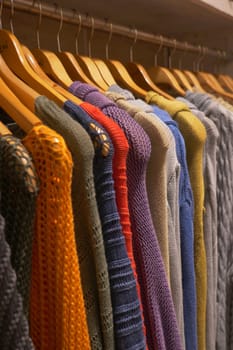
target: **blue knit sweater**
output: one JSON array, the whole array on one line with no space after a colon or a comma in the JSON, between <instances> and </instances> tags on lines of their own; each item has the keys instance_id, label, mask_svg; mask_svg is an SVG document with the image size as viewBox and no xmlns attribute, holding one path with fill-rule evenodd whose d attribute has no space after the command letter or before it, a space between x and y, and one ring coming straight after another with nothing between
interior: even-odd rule
<instances>
[{"instance_id":1,"label":"blue knit sweater","mask_svg":"<svg viewBox=\"0 0 233 350\"><path fill-rule=\"evenodd\" d=\"M178 128L177 124L167 112L153 105L153 112L163 121L167 124L174 136L176 144L176 149L177 157L181 167L180 172L179 201L181 245L182 265L183 302L184 312L185 337L186 349L195 350L197 349L197 330L196 307L196 291L195 280L194 257L194 249L193 245L194 241L193 222L193 197L186 159L186 150L183 137Z\"/></svg>"},{"instance_id":2,"label":"blue knit sweater","mask_svg":"<svg viewBox=\"0 0 233 350\"><path fill-rule=\"evenodd\" d=\"M103 237L104 235L105 250L109 272L111 291L114 322L115 341L116 349L130 349L134 350L145 349L145 341L142 329L142 320L139 302L136 287L136 283L127 253L124 235L123 235L116 203L113 178L112 169L112 162L114 150L111 140L103 127L92 118L80 107L69 101L64 104L64 109L69 115L83 126L91 138L96 151L93 164L94 177L96 192L96 196L102 227Z\"/></svg>"}]
</instances>

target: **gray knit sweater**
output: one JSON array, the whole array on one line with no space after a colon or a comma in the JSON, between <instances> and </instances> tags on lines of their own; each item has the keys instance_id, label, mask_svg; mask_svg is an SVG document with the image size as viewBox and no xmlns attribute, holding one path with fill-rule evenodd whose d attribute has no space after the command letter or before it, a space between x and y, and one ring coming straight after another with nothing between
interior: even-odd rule
<instances>
[{"instance_id":1,"label":"gray knit sweater","mask_svg":"<svg viewBox=\"0 0 233 350\"><path fill-rule=\"evenodd\" d=\"M233 238L232 234L233 226L233 219L232 215L233 209L233 182L232 178L233 168L232 156L233 152L233 114L206 94L194 93L188 92L186 95L187 99L192 102L214 122L218 130L220 136L218 145L217 158L217 209L218 221L217 226L218 248L218 274L217 297L217 323L216 346L217 350L229 350L233 348L233 290L232 285L233 273L232 264L233 266L232 250Z\"/></svg>"}]
</instances>

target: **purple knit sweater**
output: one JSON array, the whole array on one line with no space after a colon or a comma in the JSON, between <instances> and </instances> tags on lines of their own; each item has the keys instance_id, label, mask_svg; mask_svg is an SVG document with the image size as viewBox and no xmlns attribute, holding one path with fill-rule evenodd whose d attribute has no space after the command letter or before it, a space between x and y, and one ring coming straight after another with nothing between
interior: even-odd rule
<instances>
[{"instance_id":1,"label":"purple knit sweater","mask_svg":"<svg viewBox=\"0 0 233 350\"><path fill-rule=\"evenodd\" d=\"M149 350L181 350L182 347L172 300L165 273L165 270L151 216L147 195L145 178L147 165L151 151L151 146L149 138L142 128L129 115L96 89L86 84L75 82L70 87L71 92L83 100L88 102L100 108L105 114L118 123L125 133L130 147L127 162L127 178L130 216L132 225L134 254L135 258L141 292L145 323L146 327L147 342Z\"/></svg>"}]
</instances>

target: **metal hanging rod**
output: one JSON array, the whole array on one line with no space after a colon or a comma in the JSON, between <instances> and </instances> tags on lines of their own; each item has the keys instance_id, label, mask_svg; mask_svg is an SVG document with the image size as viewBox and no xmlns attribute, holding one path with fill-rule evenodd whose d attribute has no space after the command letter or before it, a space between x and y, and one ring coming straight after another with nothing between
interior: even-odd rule
<instances>
[{"instance_id":1,"label":"metal hanging rod","mask_svg":"<svg viewBox=\"0 0 233 350\"><path fill-rule=\"evenodd\" d=\"M3 7L11 8L13 3L14 9L18 11L33 14L40 14L40 2L36 1L18 0L0 0L3 1ZM42 11L42 16L52 19L60 20L60 13L57 5L57 10L54 5L46 3L41 3ZM161 41L161 35L156 35L142 31L137 30L137 40L149 43L156 44L160 45ZM120 35L134 40L135 35L135 31L128 28L128 27L116 24L112 24L112 34ZM212 49L205 47L204 55L213 57L222 58L225 60L233 60L233 56L231 54L218 50ZM202 47L183 42L176 41L176 50L179 50L194 53L201 54L200 48ZM75 9L63 9L63 22L73 24L77 24L77 19L75 15ZM110 23L103 20L97 19L95 17L95 30L104 32L109 33L110 29L109 25ZM163 47L174 48L174 39L162 37L163 41ZM90 18L87 16L82 16L82 27L92 28L92 24Z\"/></svg>"}]
</instances>

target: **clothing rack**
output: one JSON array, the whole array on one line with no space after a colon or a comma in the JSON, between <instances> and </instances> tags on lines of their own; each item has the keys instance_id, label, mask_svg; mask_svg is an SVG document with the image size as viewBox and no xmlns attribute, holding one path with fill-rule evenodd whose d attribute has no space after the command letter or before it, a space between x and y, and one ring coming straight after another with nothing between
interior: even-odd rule
<instances>
[{"instance_id":1,"label":"clothing rack","mask_svg":"<svg viewBox=\"0 0 233 350\"><path fill-rule=\"evenodd\" d=\"M190 43L178 41L174 39L142 31L113 23L88 16L81 15L81 21L82 27L91 28L93 36L94 31L100 31L110 33L109 37L113 34L120 35L132 39L136 42L136 40L158 45L162 45L165 47L177 50L193 53L197 53L201 57L207 56L225 60L226 61L233 61L233 56L231 53L220 50L213 49L205 47L197 46L190 44ZM60 20L62 15L62 21L71 24L79 24L79 18L76 13L77 13L76 9L62 9L55 5L46 4L39 1L15 0L9 0L3 1L3 7L11 8L11 17L13 17L14 10L15 10L32 14L36 14L52 19Z\"/></svg>"}]
</instances>

